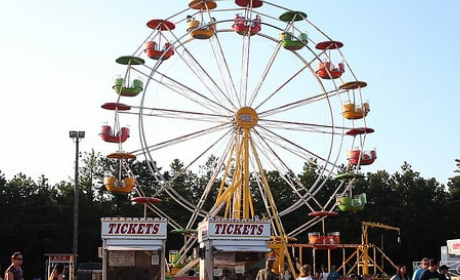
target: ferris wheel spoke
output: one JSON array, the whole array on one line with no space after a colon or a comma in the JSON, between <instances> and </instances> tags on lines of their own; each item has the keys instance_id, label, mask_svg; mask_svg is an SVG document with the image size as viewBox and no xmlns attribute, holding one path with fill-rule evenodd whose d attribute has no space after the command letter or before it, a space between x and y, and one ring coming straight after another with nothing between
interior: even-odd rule
<instances>
[{"instance_id":1,"label":"ferris wheel spoke","mask_svg":"<svg viewBox=\"0 0 460 280\"><path fill-rule=\"evenodd\" d=\"M264 143L264 146L259 145L258 147L260 151L262 151L265 156L265 158L269 159L274 157L280 164L275 164L275 161L271 160L268 160L268 164L278 171L280 175L284 180L301 199L307 195L311 195L311 193L314 189L315 184L309 189L301 183L301 181L295 176L289 176L289 174L292 174L292 170L288 166L288 165L281 155L274 150L268 142L265 137L261 136L260 134L256 133L259 138L261 143ZM310 159L309 163L316 165L316 162L312 162ZM315 200L316 204L319 205L319 203ZM308 205L307 201L304 202ZM286 212L282 215L287 214Z\"/></svg>"},{"instance_id":2,"label":"ferris wheel spoke","mask_svg":"<svg viewBox=\"0 0 460 280\"><path fill-rule=\"evenodd\" d=\"M288 121L282 120L260 119L261 125L268 129L268 128L272 129L283 130L289 131L289 130L301 132L310 132L323 134L336 135L342 135L344 130L350 130L352 127L334 126L330 125L320 124L301 122Z\"/></svg>"},{"instance_id":3,"label":"ferris wheel spoke","mask_svg":"<svg viewBox=\"0 0 460 280\"><path fill-rule=\"evenodd\" d=\"M249 101L249 106L251 106L258 95L262 86L264 83L273 65L273 64L278 56L279 52L281 48L281 44L277 44L270 58L267 63L261 76L259 79L258 83L255 88L253 92ZM260 107L263 104L259 104ZM257 108L258 107L254 108L257 109Z\"/></svg>"},{"instance_id":4,"label":"ferris wheel spoke","mask_svg":"<svg viewBox=\"0 0 460 280\"><path fill-rule=\"evenodd\" d=\"M312 157L316 160L320 160L324 164L331 164L335 165L327 159L314 152L309 150L302 145L298 144L291 140L273 131L263 127L261 127L261 132L266 135L262 137L267 141L271 143L288 152L293 154L302 159L308 162L312 163ZM315 162L316 166L321 163Z\"/></svg>"},{"instance_id":5,"label":"ferris wheel spoke","mask_svg":"<svg viewBox=\"0 0 460 280\"><path fill-rule=\"evenodd\" d=\"M306 69L308 69L308 66L306 65L300 69L289 78L281 85L277 88L269 95L259 104L254 108L257 109L259 108L275 96L281 92L282 92L282 89L291 82L300 74Z\"/></svg>"},{"instance_id":6,"label":"ferris wheel spoke","mask_svg":"<svg viewBox=\"0 0 460 280\"><path fill-rule=\"evenodd\" d=\"M193 111L176 110L172 109L165 108L143 107L142 115L146 116L158 118L175 119L186 121L213 122L211 123L229 123L231 120L231 116L226 115L206 113ZM136 114L140 114L140 112L136 113L130 112L125 112L127 113ZM140 108L134 106L131 108Z\"/></svg>"},{"instance_id":7,"label":"ferris wheel spoke","mask_svg":"<svg viewBox=\"0 0 460 280\"><path fill-rule=\"evenodd\" d=\"M212 99L205 94L179 81L180 77L174 78L157 70L156 75L160 77L158 78L151 77L150 80L156 83L159 87L169 91L170 92L175 93L187 100L206 109L215 113L219 113L218 108L222 109L223 111L228 113L231 112L228 108L222 105L218 100Z\"/></svg>"},{"instance_id":8,"label":"ferris wheel spoke","mask_svg":"<svg viewBox=\"0 0 460 280\"><path fill-rule=\"evenodd\" d=\"M259 113L259 117L264 117L282 112L286 112L285 111L294 109L299 107L318 102L331 97L331 95L337 95L341 93L336 91L332 90L327 92L326 92L305 98L294 101L288 103L282 104L281 105Z\"/></svg>"},{"instance_id":9,"label":"ferris wheel spoke","mask_svg":"<svg viewBox=\"0 0 460 280\"><path fill-rule=\"evenodd\" d=\"M173 138L151 145L145 148L149 151L150 152L151 152L168 147L170 147L178 144L181 143L212 133L225 129L231 129L233 125L226 123L222 124L219 124L219 125L204 129L196 131L186 134Z\"/></svg>"},{"instance_id":10,"label":"ferris wheel spoke","mask_svg":"<svg viewBox=\"0 0 460 280\"><path fill-rule=\"evenodd\" d=\"M233 109L237 109L237 105L242 103L238 100L232 100L230 96L238 97L237 91L233 76L229 65L228 60L223 50L220 38L219 33L215 33L215 44L211 44L215 60L218 65L220 65L219 70L222 82L226 89L227 94L224 95L225 100L230 104Z\"/></svg>"},{"instance_id":11,"label":"ferris wheel spoke","mask_svg":"<svg viewBox=\"0 0 460 280\"><path fill-rule=\"evenodd\" d=\"M306 187L302 185L302 183L293 176L289 176L289 175L292 171L288 168L286 163L279 157L278 158L283 168L283 170L280 165L270 164L267 165L271 166L276 172L277 170L278 174L283 180L299 198L303 197L305 193L309 193L307 188ZM282 216L287 214L291 212L296 209L291 209L293 210L287 211L284 210L279 212L279 216ZM267 152L260 148L258 149L267 157L268 157ZM305 205L307 205L309 209L313 209L313 207L309 206L308 202L306 201L305 200ZM256 178L259 175L255 175ZM273 153L273 151L270 152Z\"/></svg>"},{"instance_id":12,"label":"ferris wheel spoke","mask_svg":"<svg viewBox=\"0 0 460 280\"><path fill-rule=\"evenodd\" d=\"M204 216L205 212L201 207L197 207L185 198L180 194L172 187L170 183L167 183L164 189L164 191L171 195L174 200L182 205L188 209L189 211L194 213L195 220L199 216ZM228 131L213 143L206 147L201 151L191 160L178 172L174 176L167 180L163 179L164 181L173 182L178 178L183 175L200 159L215 146L229 135L231 131Z\"/></svg>"},{"instance_id":13,"label":"ferris wheel spoke","mask_svg":"<svg viewBox=\"0 0 460 280\"><path fill-rule=\"evenodd\" d=\"M223 151L220 157L218 157L218 161L214 167L214 169L209 181L208 182L204 191L203 192L201 197L196 206L197 210L202 208L207 200L210 193L213 188L216 181L221 173L221 171L224 167L226 160L227 162L227 166L226 171L230 165L231 157L227 156L232 154L232 151L234 147L234 142L229 140L227 147ZM198 217L198 211L193 212L190 220L188 224L188 228L194 225ZM225 172L222 178L221 187L223 183L224 184L227 172ZM214 212L211 210L209 212L212 218Z\"/></svg>"},{"instance_id":14,"label":"ferris wheel spoke","mask_svg":"<svg viewBox=\"0 0 460 280\"><path fill-rule=\"evenodd\" d=\"M240 95L239 102L240 100L240 107L242 106L246 106L247 102L248 85L249 77L250 50L251 36L242 36L242 46L243 44L241 55L241 67L240 74L241 72L240 81L240 87L239 91Z\"/></svg>"},{"instance_id":15,"label":"ferris wheel spoke","mask_svg":"<svg viewBox=\"0 0 460 280\"><path fill-rule=\"evenodd\" d=\"M193 75L201 81L201 84L207 91L210 94L214 97L215 102L221 101L221 96L226 96L225 92L219 85L216 81L214 77L208 71L204 65L198 61L198 60L187 47L186 44L182 44L183 49L183 53L178 53L178 55L182 61L192 73Z\"/></svg>"}]
</instances>

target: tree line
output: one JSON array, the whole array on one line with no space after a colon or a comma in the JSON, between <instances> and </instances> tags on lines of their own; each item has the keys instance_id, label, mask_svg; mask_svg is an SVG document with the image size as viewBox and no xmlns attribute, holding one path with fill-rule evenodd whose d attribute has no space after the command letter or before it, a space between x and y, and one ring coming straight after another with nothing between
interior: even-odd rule
<instances>
[{"instance_id":1,"label":"tree line","mask_svg":"<svg viewBox=\"0 0 460 280\"><path fill-rule=\"evenodd\" d=\"M354 187L354 193L367 193L367 203L363 211L350 213L342 213L337 217L327 218L326 223L329 232L339 231L342 243L361 244L361 221L372 221L401 228L401 242L396 242L396 233L380 230L369 231L369 242L378 244L385 241L385 253L397 263L405 264L410 268L411 262L425 256L440 258L440 246L446 245L446 240L460 238L460 160L456 159L453 177L449 179L447 186L441 184L434 178L424 178L407 163L403 163L400 171L390 174L384 170L366 173L365 178L357 181ZM0 204L0 262L4 270L10 264L9 256L15 251L21 251L24 256L24 268L26 279L34 277L43 277L45 269L45 253L72 253L74 182L65 180L51 186L44 174L36 181L21 172L8 181L0 170L0 193L2 200ZM97 249L102 243L100 235L100 218L117 216L134 217L143 217L143 207L133 204L130 200L130 195L111 193L106 190L103 184L104 173L117 171L117 165L95 151L82 153L79 174L79 239L78 258L79 262L98 261ZM190 201L197 201L209 180L215 158L210 158L198 173L188 172L181 175L174 182L174 188ZM157 193L160 187L156 182L150 168L153 163L145 161L132 161L130 166L145 194L150 195ZM277 195L277 203L288 205L295 197L283 183L276 171L266 171L272 193ZM186 225L189 215L188 210L178 208L165 193L160 192L159 197L162 201L159 208L180 224ZM297 227L299 222L308 219L308 209L304 208L296 211L282 221L287 232ZM174 176L185 166L178 158L166 168L157 168L166 178ZM325 201L330 197L339 182L331 178L326 184L316 198ZM298 176L306 185L318 176L314 168L306 164ZM168 235L167 250L180 248L182 240L180 236ZM261 198L254 197L255 209L263 209ZM297 237L299 242L306 243L308 239L307 232ZM321 231L321 225L316 225L308 231ZM204 205L205 210L213 205Z\"/></svg>"}]
</instances>

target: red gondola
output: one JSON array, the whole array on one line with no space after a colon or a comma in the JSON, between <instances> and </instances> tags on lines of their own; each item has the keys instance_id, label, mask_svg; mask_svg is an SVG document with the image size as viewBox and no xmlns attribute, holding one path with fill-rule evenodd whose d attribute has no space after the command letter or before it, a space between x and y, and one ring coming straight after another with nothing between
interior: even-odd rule
<instances>
[{"instance_id":1,"label":"red gondola","mask_svg":"<svg viewBox=\"0 0 460 280\"><path fill-rule=\"evenodd\" d=\"M103 103L105 104L101 105L101 108L108 110L109 110L127 111L131 109L131 106L125 104L112 102L107 102L109 103Z\"/></svg>"},{"instance_id":2,"label":"red gondola","mask_svg":"<svg viewBox=\"0 0 460 280\"><path fill-rule=\"evenodd\" d=\"M123 127L116 133L115 134L113 130L112 132L112 127L108 125L102 125L101 131L100 135L103 140L110 143L124 143L130 135L130 131L128 127Z\"/></svg>"},{"instance_id":3,"label":"red gondola","mask_svg":"<svg viewBox=\"0 0 460 280\"><path fill-rule=\"evenodd\" d=\"M174 56L174 46L168 42L164 44L163 48L160 49L156 41L149 41L145 43L145 47L144 51L148 57L152 59L158 60L160 59L165 60L169 59L173 54Z\"/></svg>"},{"instance_id":4,"label":"red gondola","mask_svg":"<svg viewBox=\"0 0 460 280\"><path fill-rule=\"evenodd\" d=\"M320 78L327 79L336 79L342 76L342 75L345 71L345 67L344 63L338 63L338 66L336 67L329 61L325 61L327 62L320 62L318 63L318 67L316 73Z\"/></svg>"},{"instance_id":5,"label":"red gondola","mask_svg":"<svg viewBox=\"0 0 460 280\"><path fill-rule=\"evenodd\" d=\"M246 7L257 8L263 5L263 1L259 0L236 0L235 2L237 6Z\"/></svg>"},{"instance_id":6,"label":"red gondola","mask_svg":"<svg viewBox=\"0 0 460 280\"><path fill-rule=\"evenodd\" d=\"M256 34L260 32L261 28L261 19L259 15L256 15L255 19L253 20L247 19L243 16L236 14L233 26L232 26L235 31L239 34L244 36L248 35L251 36Z\"/></svg>"},{"instance_id":7,"label":"red gondola","mask_svg":"<svg viewBox=\"0 0 460 280\"><path fill-rule=\"evenodd\" d=\"M357 164L364 165L369 165L373 163L376 159L377 157L376 150L366 151L361 152L361 150L353 150L348 152L348 160L350 164L355 165L359 165Z\"/></svg>"},{"instance_id":8,"label":"red gondola","mask_svg":"<svg viewBox=\"0 0 460 280\"><path fill-rule=\"evenodd\" d=\"M157 203L161 202L161 199L153 197L135 197L130 200L137 203Z\"/></svg>"},{"instance_id":9,"label":"red gondola","mask_svg":"<svg viewBox=\"0 0 460 280\"><path fill-rule=\"evenodd\" d=\"M308 216L312 216L314 217L319 216L317 217L332 216L337 216L338 214L338 212L332 211L314 211L310 213L309 212Z\"/></svg>"},{"instance_id":10,"label":"red gondola","mask_svg":"<svg viewBox=\"0 0 460 280\"><path fill-rule=\"evenodd\" d=\"M353 136L355 136L361 134L366 134L373 133L374 131L374 129L367 127L358 127L360 128L355 128L351 129L345 133L348 135Z\"/></svg>"}]
</instances>

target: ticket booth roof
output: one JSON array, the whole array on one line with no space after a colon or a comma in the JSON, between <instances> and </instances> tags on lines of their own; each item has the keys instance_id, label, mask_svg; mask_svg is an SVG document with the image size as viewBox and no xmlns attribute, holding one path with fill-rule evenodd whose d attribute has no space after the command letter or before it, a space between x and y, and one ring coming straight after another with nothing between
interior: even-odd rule
<instances>
[{"instance_id":1,"label":"ticket booth roof","mask_svg":"<svg viewBox=\"0 0 460 280\"><path fill-rule=\"evenodd\" d=\"M130 245L109 245L104 247L105 250L114 251L158 251L162 249L162 246L158 245L134 245L136 246Z\"/></svg>"},{"instance_id":2,"label":"ticket booth roof","mask_svg":"<svg viewBox=\"0 0 460 280\"><path fill-rule=\"evenodd\" d=\"M262 252L266 253L271 251L271 249L266 246L250 245L213 245L214 249L218 252Z\"/></svg>"}]
</instances>

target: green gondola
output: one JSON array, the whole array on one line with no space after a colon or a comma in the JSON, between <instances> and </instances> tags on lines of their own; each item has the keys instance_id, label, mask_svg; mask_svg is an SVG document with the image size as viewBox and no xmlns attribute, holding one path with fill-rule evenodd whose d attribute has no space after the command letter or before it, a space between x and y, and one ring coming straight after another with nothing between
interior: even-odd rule
<instances>
[{"instance_id":1,"label":"green gondola","mask_svg":"<svg viewBox=\"0 0 460 280\"><path fill-rule=\"evenodd\" d=\"M366 196L365 194L361 194L353 197L349 196L341 196L337 198L337 205L340 210L340 211L347 212L351 212L360 211L364 209L366 202L367 204Z\"/></svg>"}]
</instances>

